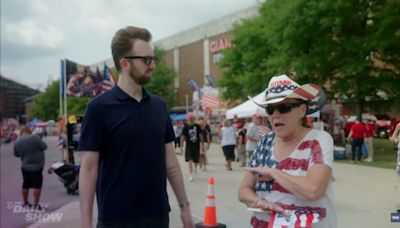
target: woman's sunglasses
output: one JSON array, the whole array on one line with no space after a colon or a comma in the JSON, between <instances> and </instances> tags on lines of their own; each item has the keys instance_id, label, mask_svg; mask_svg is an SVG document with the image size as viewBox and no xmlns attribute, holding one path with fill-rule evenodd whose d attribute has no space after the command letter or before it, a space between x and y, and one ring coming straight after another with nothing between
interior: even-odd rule
<instances>
[{"instance_id":1,"label":"woman's sunglasses","mask_svg":"<svg viewBox=\"0 0 400 228\"><path fill-rule=\"evenodd\" d=\"M268 115L272 115L276 109L279 113L283 114L291 112L293 108L299 107L299 106L304 103L280 103L282 104L274 105L268 105L265 109Z\"/></svg>"}]
</instances>

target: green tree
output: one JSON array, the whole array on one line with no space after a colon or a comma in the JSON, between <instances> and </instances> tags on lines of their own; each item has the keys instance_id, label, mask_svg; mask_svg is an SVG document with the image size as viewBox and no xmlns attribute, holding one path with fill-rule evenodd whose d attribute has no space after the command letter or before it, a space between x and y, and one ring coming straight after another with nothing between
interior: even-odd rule
<instances>
[{"instance_id":1,"label":"green tree","mask_svg":"<svg viewBox=\"0 0 400 228\"><path fill-rule=\"evenodd\" d=\"M45 120L49 120L51 119L55 120L59 115L59 86L60 80L56 80L51 84L47 87L45 91L36 97L34 99L32 107L29 114L31 117ZM87 104L91 99L87 97L67 97L67 106L68 114L84 114L85 109Z\"/></svg>"},{"instance_id":2,"label":"green tree","mask_svg":"<svg viewBox=\"0 0 400 228\"><path fill-rule=\"evenodd\" d=\"M270 53L270 48L265 43L266 38L264 34L264 26L259 22L263 22L260 20L246 20L233 31L235 39L233 41L234 48L224 50L224 57L221 62L221 66L225 69L222 79L217 82L219 87L225 88L222 96L226 99L240 99L245 98L249 95L254 95L265 89L267 81L268 75L265 69L265 61L268 57Z\"/></svg>"},{"instance_id":3,"label":"green tree","mask_svg":"<svg viewBox=\"0 0 400 228\"><path fill-rule=\"evenodd\" d=\"M45 91L34 98L31 110L30 109L29 115L33 118L37 118L45 120L54 120L57 118L59 110L59 80L55 81L48 86Z\"/></svg>"},{"instance_id":4,"label":"green tree","mask_svg":"<svg viewBox=\"0 0 400 228\"><path fill-rule=\"evenodd\" d=\"M173 83L176 76L175 72L167 68L164 59L164 53L160 48L155 48L155 54L159 60L156 65L156 67L153 72L151 82L144 87L153 94L161 97L165 100L169 107L173 107L176 103L174 87Z\"/></svg>"},{"instance_id":5,"label":"green tree","mask_svg":"<svg viewBox=\"0 0 400 228\"><path fill-rule=\"evenodd\" d=\"M69 115L73 114L78 115L83 115L86 109L87 104L90 102L91 98L89 97L69 97L68 95L67 100L67 114Z\"/></svg>"},{"instance_id":6,"label":"green tree","mask_svg":"<svg viewBox=\"0 0 400 228\"><path fill-rule=\"evenodd\" d=\"M233 98L262 91L259 87L266 88L265 84L273 75L284 74L292 75L298 83L311 82L323 84L331 98L339 98L349 103L356 104L359 114L363 111L365 105L373 109L373 102L386 100L387 104L400 104L399 76L400 68L400 0L355 0L341 1L319 0L269 0L264 3L260 10L260 16L235 27L233 32L234 38L234 48L225 52L226 56L221 65L227 69L219 85L226 86L225 95ZM253 83L253 88L247 87L243 93L232 95L230 86L238 82Z\"/></svg>"}]
</instances>

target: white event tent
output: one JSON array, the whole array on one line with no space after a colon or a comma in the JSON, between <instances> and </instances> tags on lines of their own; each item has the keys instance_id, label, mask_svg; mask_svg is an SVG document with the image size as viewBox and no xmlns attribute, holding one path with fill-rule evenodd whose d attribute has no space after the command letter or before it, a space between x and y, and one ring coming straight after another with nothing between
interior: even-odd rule
<instances>
[{"instance_id":1,"label":"white event tent","mask_svg":"<svg viewBox=\"0 0 400 228\"><path fill-rule=\"evenodd\" d=\"M252 117L253 114L257 113L261 115L262 116L267 116L265 110L254 103L252 100L248 99L248 100L226 111L226 118L229 119L233 119L234 115L236 114L238 118L247 118ZM266 89L258 95L252 98L258 102L262 102L265 98Z\"/></svg>"}]
</instances>

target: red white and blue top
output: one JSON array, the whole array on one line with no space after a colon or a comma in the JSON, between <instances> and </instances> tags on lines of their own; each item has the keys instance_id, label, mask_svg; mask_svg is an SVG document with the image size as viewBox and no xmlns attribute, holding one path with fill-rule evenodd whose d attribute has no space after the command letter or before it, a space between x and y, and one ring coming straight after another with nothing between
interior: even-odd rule
<instances>
[{"instance_id":1,"label":"red white and blue top","mask_svg":"<svg viewBox=\"0 0 400 228\"><path fill-rule=\"evenodd\" d=\"M323 164L332 167L333 163L333 138L326 132L321 130L311 129L298 145L294 151L284 160L278 162L273 153L275 144L275 136L274 132L267 133L258 144L253 154L248 163L248 167L264 167L275 168L294 176L306 176L308 169L314 165L319 164ZM259 174L256 173L257 182L255 187L256 193L259 197L278 204L286 210L295 211L305 211L311 213L317 213L320 221L312 226L315 227L336 227L336 213L334 207L333 189L332 184L333 178L330 179L325 196L319 200L313 201L302 200L290 192L274 181L258 181ZM253 215L257 220L270 221L270 214L258 212L254 212Z\"/></svg>"}]
</instances>

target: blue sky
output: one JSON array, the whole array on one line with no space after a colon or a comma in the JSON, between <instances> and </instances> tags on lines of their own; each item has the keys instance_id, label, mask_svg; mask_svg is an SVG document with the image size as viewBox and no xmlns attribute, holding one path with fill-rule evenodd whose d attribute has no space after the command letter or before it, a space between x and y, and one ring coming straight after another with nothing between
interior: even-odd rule
<instances>
[{"instance_id":1,"label":"blue sky","mask_svg":"<svg viewBox=\"0 0 400 228\"><path fill-rule=\"evenodd\" d=\"M110 47L111 38L118 29L130 25L147 28L152 32L154 41L192 27L257 4L257 0L148 0L144 1L122 0L27 0L1 0L1 67L0 71L3 76L22 83L36 89L44 89L49 81L60 78L59 59L67 58L80 63L89 65L106 59L111 58Z\"/></svg>"}]
</instances>

